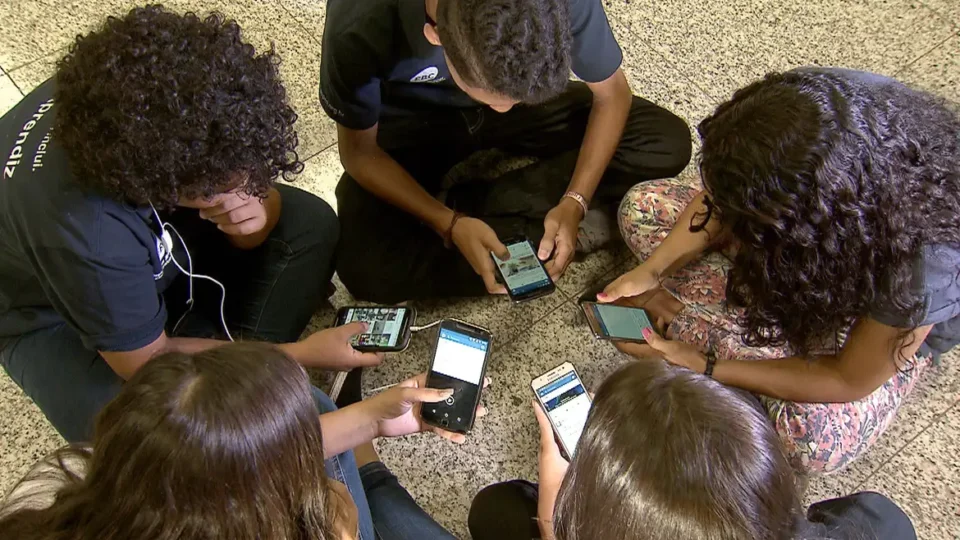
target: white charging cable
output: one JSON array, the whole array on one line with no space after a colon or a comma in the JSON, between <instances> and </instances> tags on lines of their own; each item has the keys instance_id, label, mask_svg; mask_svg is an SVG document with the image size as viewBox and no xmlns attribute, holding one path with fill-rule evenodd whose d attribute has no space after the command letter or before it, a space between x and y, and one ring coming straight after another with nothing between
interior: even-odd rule
<instances>
[{"instance_id":1,"label":"white charging cable","mask_svg":"<svg viewBox=\"0 0 960 540\"><path fill-rule=\"evenodd\" d=\"M171 260L180 272L188 276L188 311L183 314L174 327L177 328L192 308L194 302L193 289L193 278L208 280L216 285L221 289L220 316L222 325L227 337L231 342L235 341L228 328L225 318L225 308L226 290L224 285L213 277L193 273L192 257L186 244L182 237L172 224L163 221L151 201L150 205L163 233L161 239L165 244L170 254ZM188 269L184 268L176 258L174 254L174 248L172 240L169 236L168 228L175 234L183 247L187 257Z\"/></svg>"},{"instance_id":2,"label":"white charging cable","mask_svg":"<svg viewBox=\"0 0 960 540\"><path fill-rule=\"evenodd\" d=\"M419 332L433 327L439 325L444 319L439 319L435 321L426 325L420 326L411 326L410 331L416 333L414 332Z\"/></svg>"}]
</instances>

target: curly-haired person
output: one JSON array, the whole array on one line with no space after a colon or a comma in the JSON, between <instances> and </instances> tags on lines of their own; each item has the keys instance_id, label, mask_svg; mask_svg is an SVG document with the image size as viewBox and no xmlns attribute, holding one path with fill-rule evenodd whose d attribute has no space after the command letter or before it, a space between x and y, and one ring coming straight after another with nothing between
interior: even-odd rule
<instances>
[{"instance_id":1,"label":"curly-haired person","mask_svg":"<svg viewBox=\"0 0 960 540\"><path fill-rule=\"evenodd\" d=\"M338 147L345 172L337 188L338 211L344 228L337 274L355 297L386 303L427 298L474 296L507 292L496 280L491 251L506 259L505 239L522 235L528 237L554 278L561 276L576 251L591 251L610 238L617 204L636 181L675 176L688 164L691 150L690 130L685 122L660 106L633 95L621 68L623 56L599 0L330 0L327 4L320 77L320 99L325 112L338 123ZM541 159L532 165L502 175L493 182L468 180L454 184L443 198L445 174L477 151L491 149ZM584 82L570 82L571 71Z\"/></svg>"},{"instance_id":2,"label":"curly-haired person","mask_svg":"<svg viewBox=\"0 0 960 540\"><path fill-rule=\"evenodd\" d=\"M804 472L832 472L844 467L870 447L892 422L898 408L931 361L960 341L960 118L941 100L879 75L833 68L803 68L771 75L742 89L700 124L702 189L672 181L637 185L624 199L619 213L622 233L642 264L609 285L597 299L608 302L626 298L636 305L648 301L665 321L669 340L650 333L648 344L622 347L636 356L654 355L760 395L795 467Z\"/></svg>"},{"instance_id":3,"label":"curly-haired person","mask_svg":"<svg viewBox=\"0 0 960 540\"><path fill-rule=\"evenodd\" d=\"M55 76L34 90L0 120L0 146L5 158L0 194L0 354L4 368L68 441L87 440L95 413L117 393L123 381L158 352L197 352L230 337L286 343L284 351L304 365L326 367L378 362L376 356L356 356L345 333L358 327L318 333L298 343L299 336L328 291L339 232L335 213L320 198L274 181L303 169L296 153L295 117L278 74L279 59L273 52L259 53L243 40L237 23L220 16L179 15L151 5L105 21L99 28L77 39L59 65Z\"/></svg>"}]
</instances>

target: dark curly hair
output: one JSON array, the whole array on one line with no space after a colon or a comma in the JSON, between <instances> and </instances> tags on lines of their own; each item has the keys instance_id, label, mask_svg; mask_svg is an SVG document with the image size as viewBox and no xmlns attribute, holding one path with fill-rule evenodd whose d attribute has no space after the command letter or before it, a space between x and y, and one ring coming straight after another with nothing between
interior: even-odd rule
<instances>
[{"instance_id":1,"label":"dark curly hair","mask_svg":"<svg viewBox=\"0 0 960 540\"><path fill-rule=\"evenodd\" d=\"M703 141L700 160L703 182L717 214L741 245L727 279L727 301L744 308L740 321L747 345L789 345L796 354L805 355L829 343L838 346L838 335L856 319L878 311L899 313L912 329L921 324L925 305L912 282L924 246L960 243L960 118L941 100L898 83L865 82L862 76L842 76L831 72L804 71L773 74L742 89L698 126ZM902 330L898 345L902 350L910 330Z\"/></svg>"},{"instance_id":2,"label":"dark curly hair","mask_svg":"<svg viewBox=\"0 0 960 540\"><path fill-rule=\"evenodd\" d=\"M437 30L447 56L459 75L467 84L508 97L523 103L539 103L559 95L566 87L569 78L571 62L570 55L572 37L567 0L440 0L437 10Z\"/></svg>"},{"instance_id":3,"label":"dark curly hair","mask_svg":"<svg viewBox=\"0 0 960 540\"><path fill-rule=\"evenodd\" d=\"M157 5L134 9L121 18L109 17L101 27L75 41L57 67L55 136L65 149L78 183L106 196L138 205L151 201L159 207L172 207L181 198L209 197L234 187L238 177L244 179L240 188L252 195L263 196L277 176L300 172L303 166L296 153L297 137L294 127L297 116L288 103L278 72L279 59L273 50L258 55L253 46L243 41L239 24L215 12L203 19L192 13L177 15Z\"/></svg>"}]
</instances>

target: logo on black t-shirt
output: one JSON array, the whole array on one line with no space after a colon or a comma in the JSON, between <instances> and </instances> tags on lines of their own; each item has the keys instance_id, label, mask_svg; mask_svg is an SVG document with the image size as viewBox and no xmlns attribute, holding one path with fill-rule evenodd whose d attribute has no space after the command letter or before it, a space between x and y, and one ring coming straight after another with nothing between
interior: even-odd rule
<instances>
[{"instance_id":1,"label":"logo on black t-shirt","mask_svg":"<svg viewBox=\"0 0 960 540\"><path fill-rule=\"evenodd\" d=\"M422 70L411 78L410 82L416 83L435 82L442 82L444 78L438 78L439 71L436 66L431 66Z\"/></svg>"}]
</instances>

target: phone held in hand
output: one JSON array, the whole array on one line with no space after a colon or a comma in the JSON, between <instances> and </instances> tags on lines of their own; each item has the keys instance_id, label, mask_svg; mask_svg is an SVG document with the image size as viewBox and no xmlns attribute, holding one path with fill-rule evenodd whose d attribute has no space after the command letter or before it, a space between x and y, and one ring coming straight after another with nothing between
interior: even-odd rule
<instances>
[{"instance_id":1,"label":"phone held in hand","mask_svg":"<svg viewBox=\"0 0 960 540\"><path fill-rule=\"evenodd\" d=\"M427 388L454 389L454 394L441 403L422 403L421 416L425 423L453 432L466 433L473 427L477 407L480 401L485 373L490 352L493 336L488 330L453 319L445 319L440 324L433 358L426 380Z\"/></svg>"},{"instance_id":2,"label":"phone held in hand","mask_svg":"<svg viewBox=\"0 0 960 540\"><path fill-rule=\"evenodd\" d=\"M645 327L657 332L649 314L645 309L611 304L602 304L588 301L584 301L580 303L592 331L597 339L616 341L627 341L645 343L642 332Z\"/></svg>"},{"instance_id":3,"label":"phone held in hand","mask_svg":"<svg viewBox=\"0 0 960 540\"><path fill-rule=\"evenodd\" d=\"M552 426L557 439L568 459L572 458L586 423L591 406L591 399L573 365L567 362L534 379L531 384L539 404L545 412Z\"/></svg>"},{"instance_id":4,"label":"phone held in hand","mask_svg":"<svg viewBox=\"0 0 960 540\"><path fill-rule=\"evenodd\" d=\"M536 253L533 244L525 237L513 237L504 243L510 253L510 259L503 261L491 253L493 259L510 298L515 302L520 302L534 299L553 293L555 289L555 285Z\"/></svg>"},{"instance_id":5,"label":"phone held in hand","mask_svg":"<svg viewBox=\"0 0 960 540\"><path fill-rule=\"evenodd\" d=\"M352 338L351 345L356 349L363 352L394 352L403 351L409 345L411 334L411 327L415 321L416 313L415 309L408 307L351 306L338 309L335 326L341 326L354 322L365 322L368 326L367 331Z\"/></svg>"}]
</instances>

